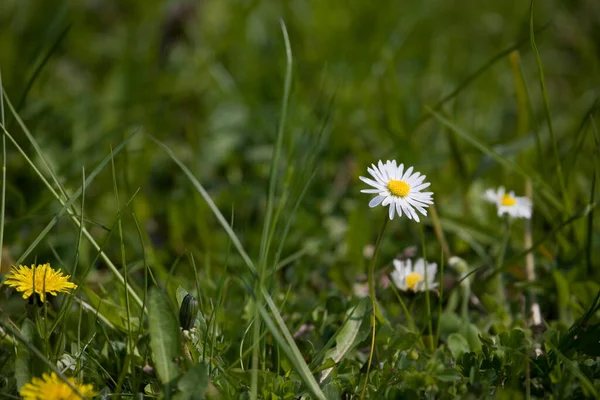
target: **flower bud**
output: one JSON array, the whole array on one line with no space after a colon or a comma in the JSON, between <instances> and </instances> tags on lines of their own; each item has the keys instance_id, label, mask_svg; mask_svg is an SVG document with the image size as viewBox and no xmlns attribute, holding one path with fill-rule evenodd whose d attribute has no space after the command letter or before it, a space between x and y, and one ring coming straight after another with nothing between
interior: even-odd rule
<instances>
[{"instance_id":1,"label":"flower bud","mask_svg":"<svg viewBox=\"0 0 600 400\"><path fill-rule=\"evenodd\" d=\"M179 317L180 327L184 330L191 330L194 326L198 309L198 302L196 298L189 294L187 294L182 301L179 313Z\"/></svg>"}]
</instances>

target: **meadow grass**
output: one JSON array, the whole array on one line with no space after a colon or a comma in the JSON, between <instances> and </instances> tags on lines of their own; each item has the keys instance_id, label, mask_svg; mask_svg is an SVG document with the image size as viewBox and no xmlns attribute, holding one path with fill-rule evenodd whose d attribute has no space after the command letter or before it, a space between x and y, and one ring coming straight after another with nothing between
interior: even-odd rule
<instances>
[{"instance_id":1,"label":"meadow grass","mask_svg":"<svg viewBox=\"0 0 600 400\"><path fill-rule=\"evenodd\" d=\"M5 1L0 4L0 116L3 154L0 222L0 398L91 398L268 399L524 398L600 398L600 290L597 254L600 227L595 219L599 143L600 71L600 7L596 2L428 1L419 3L326 1L80 2ZM363 178L377 161L395 160L427 176L434 199L418 222L405 216L389 219L387 207L370 207ZM37 268L23 281L34 291L50 292L58 284L58 294L24 296L13 267L49 264L64 274L62 278L36 275ZM500 217L486 190L503 186L516 194L499 198L498 206L513 207L531 200L532 218ZM425 260L423 273L415 270L419 257ZM63 278L77 285L60 289Z\"/></svg>"}]
</instances>

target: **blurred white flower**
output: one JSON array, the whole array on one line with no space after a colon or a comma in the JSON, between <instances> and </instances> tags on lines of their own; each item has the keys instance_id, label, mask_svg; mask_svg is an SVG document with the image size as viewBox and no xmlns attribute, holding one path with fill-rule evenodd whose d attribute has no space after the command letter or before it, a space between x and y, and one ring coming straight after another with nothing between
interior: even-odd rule
<instances>
[{"instance_id":1,"label":"blurred white flower","mask_svg":"<svg viewBox=\"0 0 600 400\"><path fill-rule=\"evenodd\" d=\"M353 294L357 297L365 297L369 296L369 287L368 282L363 282L365 283L354 283L352 288Z\"/></svg>"},{"instance_id":2,"label":"blurred white flower","mask_svg":"<svg viewBox=\"0 0 600 400\"><path fill-rule=\"evenodd\" d=\"M506 213L514 218L523 218L530 219L532 214L532 203L530 199L526 197L521 197L515 196L514 192L506 193L505 188L501 186L497 190L491 189L486 190L483 197L486 201L496 204L498 212L498 216L501 216Z\"/></svg>"},{"instance_id":3,"label":"blurred white flower","mask_svg":"<svg viewBox=\"0 0 600 400\"><path fill-rule=\"evenodd\" d=\"M391 274L391 278L397 288L403 291L413 290L413 292L424 291L428 288L430 290L438 286L438 283L434 281L437 270L437 263L427 263L427 286L425 279L425 261L421 258L419 258L414 265L410 259L403 261L395 259L393 260L394 270Z\"/></svg>"},{"instance_id":4,"label":"blurred white flower","mask_svg":"<svg viewBox=\"0 0 600 400\"><path fill-rule=\"evenodd\" d=\"M378 165L373 164L367 170L373 179L361 176L360 179L364 182L373 187L373 189L364 189L360 191L364 193L377 194L368 204L372 208L381 204L383 206L389 206L389 218L393 219L396 212L400 218L404 213L408 218L420 222L419 217L415 209L423 215L427 215L426 209L428 205L433 204L432 196L433 192L420 192L431 185L424 181L426 176L422 175L418 172L413 173L413 167L404 170L404 164L397 165L395 160L383 162L379 160Z\"/></svg>"},{"instance_id":5,"label":"blurred white flower","mask_svg":"<svg viewBox=\"0 0 600 400\"><path fill-rule=\"evenodd\" d=\"M372 255L373 257L375 247L371 244L368 244L364 246L363 251L363 256L368 259L372 258Z\"/></svg>"}]
</instances>

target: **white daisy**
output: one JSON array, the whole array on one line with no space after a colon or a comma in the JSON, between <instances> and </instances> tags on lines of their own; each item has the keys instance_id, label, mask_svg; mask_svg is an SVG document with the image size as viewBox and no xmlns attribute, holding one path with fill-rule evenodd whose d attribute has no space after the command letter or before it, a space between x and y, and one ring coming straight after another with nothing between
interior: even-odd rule
<instances>
[{"instance_id":1,"label":"white daisy","mask_svg":"<svg viewBox=\"0 0 600 400\"><path fill-rule=\"evenodd\" d=\"M515 218L523 218L530 219L532 214L532 203L530 199L526 197L521 197L515 196L514 192L506 193L505 188L500 186L497 190L491 189L486 190L483 197L486 201L496 204L498 211L498 216L501 216L506 213Z\"/></svg>"},{"instance_id":2,"label":"white daisy","mask_svg":"<svg viewBox=\"0 0 600 400\"><path fill-rule=\"evenodd\" d=\"M404 164L397 165L395 160L383 162L379 159L378 166L373 165L367 169L369 173L374 179L361 176L360 179L364 182L373 187L373 189L365 189L360 191L364 193L378 194L368 203L371 208L378 206L380 204L383 206L389 206L389 218L393 219L396 211L400 217L404 214L409 218L419 222L419 217L415 209L423 215L427 215L426 209L429 204L433 204L432 198L433 192L420 192L431 185L424 181L426 176L422 175L418 172L413 173L413 167L404 170Z\"/></svg>"},{"instance_id":3,"label":"white daisy","mask_svg":"<svg viewBox=\"0 0 600 400\"><path fill-rule=\"evenodd\" d=\"M425 261L421 257L415 262L414 267L411 260L402 261L395 259L393 260L394 270L390 275L392 280L398 289L405 291L412 290L413 292L424 291L428 288L430 290L437 287L438 283L434 281L437 270L437 263L427 263L427 286L425 279Z\"/></svg>"}]
</instances>

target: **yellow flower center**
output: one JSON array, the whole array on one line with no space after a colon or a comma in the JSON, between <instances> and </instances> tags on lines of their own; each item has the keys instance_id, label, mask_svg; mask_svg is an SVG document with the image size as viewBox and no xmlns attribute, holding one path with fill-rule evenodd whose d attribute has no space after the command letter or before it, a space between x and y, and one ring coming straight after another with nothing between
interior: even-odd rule
<instances>
[{"instance_id":1,"label":"yellow flower center","mask_svg":"<svg viewBox=\"0 0 600 400\"><path fill-rule=\"evenodd\" d=\"M403 181L396 180L392 179L391 178L387 186L392 195L399 197L406 197L409 193L411 188L410 185Z\"/></svg>"},{"instance_id":2,"label":"yellow flower center","mask_svg":"<svg viewBox=\"0 0 600 400\"><path fill-rule=\"evenodd\" d=\"M516 199L507 194L505 194L502 199L500 203L504 206L514 206L516 203Z\"/></svg>"},{"instance_id":3,"label":"yellow flower center","mask_svg":"<svg viewBox=\"0 0 600 400\"><path fill-rule=\"evenodd\" d=\"M416 289L417 284L423 280L423 276L420 274L416 272L412 272L406 276L407 288L411 290L415 291Z\"/></svg>"}]
</instances>

